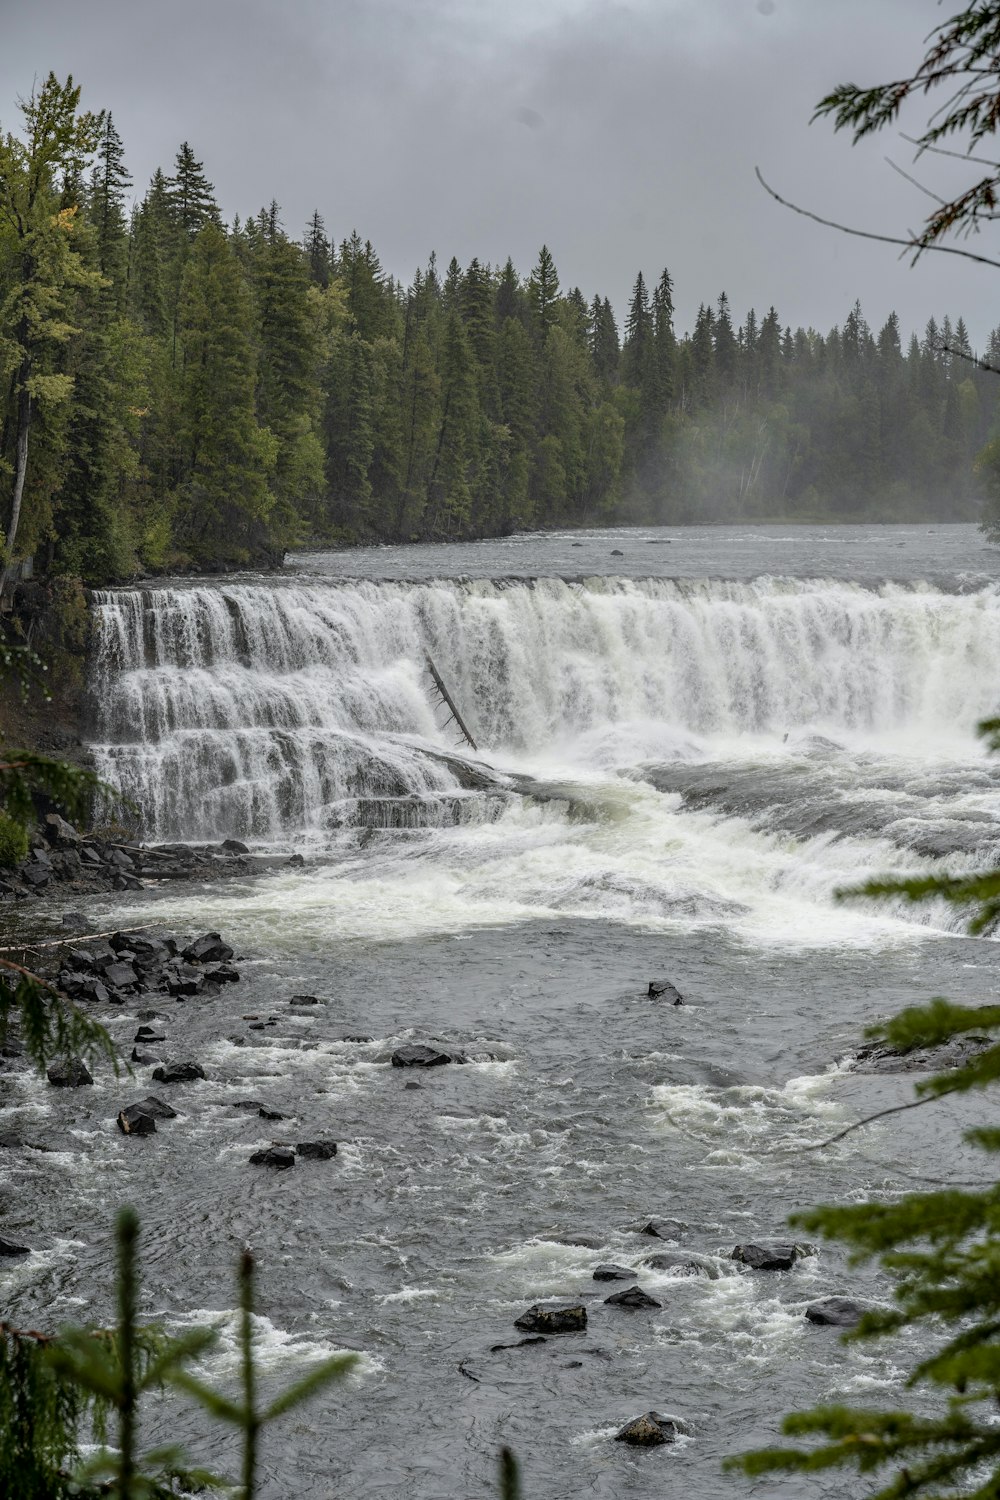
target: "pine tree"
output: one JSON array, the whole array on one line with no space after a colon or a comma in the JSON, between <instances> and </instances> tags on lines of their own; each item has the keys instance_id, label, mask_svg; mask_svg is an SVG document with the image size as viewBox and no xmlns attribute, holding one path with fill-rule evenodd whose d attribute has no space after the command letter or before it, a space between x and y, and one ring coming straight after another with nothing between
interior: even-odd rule
<instances>
[{"instance_id":1,"label":"pine tree","mask_svg":"<svg viewBox=\"0 0 1000 1500\"><path fill-rule=\"evenodd\" d=\"M676 384L677 345L673 324L674 307L673 300L673 284L666 267L662 272L654 291L652 303L654 344L658 394L661 405L665 407L674 399Z\"/></svg>"},{"instance_id":2,"label":"pine tree","mask_svg":"<svg viewBox=\"0 0 1000 1500\"><path fill-rule=\"evenodd\" d=\"M555 326L557 315L557 302L559 291L559 279L553 258L547 246L543 244L528 283L527 294L533 328L537 342L542 344L551 328Z\"/></svg>"},{"instance_id":3,"label":"pine tree","mask_svg":"<svg viewBox=\"0 0 1000 1500\"><path fill-rule=\"evenodd\" d=\"M331 247L322 216L315 209L307 226L303 242L303 247L312 281L324 289L329 285L331 273Z\"/></svg>"},{"instance_id":4,"label":"pine tree","mask_svg":"<svg viewBox=\"0 0 1000 1500\"><path fill-rule=\"evenodd\" d=\"M192 241L205 224L219 225L220 220L213 187L204 174L203 163L197 160L189 143L183 142L177 152L173 174L165 179L165 192L169 215L178 230L188 241Z\"/></svg>"},{"instance_id":5,"label":"pine tree","mask_svg":"<svg viewBox=\"0 0 1000 1500\"><path fill-rule=\"evenodd\" d=\"M124 304L128 252L125 211L126 191L133 182L124 164L124 148L122 140L114 126L112 115L109 111L105 117L97 149L89 196L89 213L97 234L97 269L111 283L114 290L114 306L120 310Z\"/></svg>"},{"instance_id":6,"label":"pine tree","mask_svg":"<svg viewBox=\"0 0 1000 1500\"><path fill-rule=\"evenodd\" d=\"M180 422L181 472L178 494L177 536L196 560L222 554L249 562L266 545L267 519L275 503L270 484L277 456L276 440L257 424L255 413L256 361L254 352L252 307L240 268L222 230L210 219L195 238L183 281L179 312L179 329L183 358Z\"/></svg>"}]
</instances>

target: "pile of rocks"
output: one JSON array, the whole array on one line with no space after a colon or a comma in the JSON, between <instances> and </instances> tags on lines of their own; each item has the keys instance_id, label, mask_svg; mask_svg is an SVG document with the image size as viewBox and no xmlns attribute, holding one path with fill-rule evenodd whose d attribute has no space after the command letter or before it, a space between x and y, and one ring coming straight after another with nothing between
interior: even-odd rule
<instances>
[{"instance_id":1,"label":"pile of rocks","mask_svg":"<svg viewBox=\"0 0 1000 1500\"><path fill-rule=\"evenodd\" d=\"M218 844L192 845L177 843L146 845L131 841L108 840L81 834L61 816L51 812L32 841L29 857L14 870L4 871L0 883L0 905L47 893L60 884L82 893L113 890L138 891L148 882L196 878L202 879L258 873L274 866L303 862L301 855L286 858L252 855L247 845L230 837Z\"/></svg>"},{"instance_id":2,"label":"pile of rocks","mask_svg":"<svg viewBox=\"0 0 1000 1500\"><path fill-rule=\"evenodd\" d=\"M53 977L60 990L75 1002L120 1004L151 992L183 1001L190 997L212 998L220 993L222 985L239 981L240 975L231 962L234 950L215 932L205 933L182 948L172 935L153 936L146 932L115 932L108 939L59 948L60 967Z\"/></svg>"}]
</instances>

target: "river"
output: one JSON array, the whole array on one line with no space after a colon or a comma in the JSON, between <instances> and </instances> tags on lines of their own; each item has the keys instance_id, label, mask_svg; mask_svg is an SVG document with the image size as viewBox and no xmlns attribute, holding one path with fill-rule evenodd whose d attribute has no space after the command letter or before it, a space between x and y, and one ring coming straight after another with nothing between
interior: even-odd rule
<instances>
[{"instance_id":1,"label":"river","mask_svg":"<svg viewBox=\"0 0 1000 1500\"><path fill-rule=\"evenodd\" d=\"M806 1303L826 1293L886 1297L884 1278L826 1245L785 1273L748 1272L728 1259L734 1243L782 1233L788 1213L816 1202L896 1194L936 1178L976 1180L983 1168L957 1135L978 1106L944 1106L873 1125L824 1150L808 1150L863 1114L909 1097L912 1078L854 1073L845 1064L866 1023L939 993L976 1004L995 998L997 951L941 909L837 901L835 891L879 872L974 869L1000 852L999 771L974 736L975 722L996 709L1000 662L1000 555L970 526L770 527L571 532L467 544L300 554L278 575L168 581L97 596L92 735L99 771L132 801L148 838L245 841L306 860L264 877L89 901L94 928L155 920L180 933L218 929L235 945L243 981L209 1004L172 1007L172 1049L201 1060L209 1078L170 1095L181 1116L142 1141L119 1136L113 1116L145 1079L64 1093L21 1074L11 1083L0 1126L46 1132L53 1150L1 1157L3 1227L40 1248L2 1275L9 1314L33 1324L109 1316L110 1213L133 1201L144 1222L145 1311L179 1327L211 1318L223 1333L208 1373L233 1374L233 1258L249 1242L260 1260L260 1346L270 1379L286 1379L333 1349L360 1350L358 1372L274 1432L265 1455L266 1496L394 1496L438 1500L491 1494L498 1445L509 1442L523 1459L526 1500L612 1497L864 1494L844 1476L751 1485L720 1470L722 1456L774 1439L783 1411L821 1400L896 1402L916 1345L857 1349L803 1319ZM586 1298L588 1334L517 1348L513 1321L530 1302ZM682 1416L692 1433L671 1448L634 1452L610 1440L624 1420L650 1407ZM337 1160L273 1174L247 1162L274 1135L339 1140ZM707 1256L712 1275L678 1276L643 1264L662 1244L636 1232L651 1216L677 1220L676 1244ZM453 1043L475 1060L414 1076L388 1066L392 1048L417 1039ZM615 1309L592 1271L603 1260L633 1267L660 1310ZM173 1410L150 1425L189 1433L207 1459L227 1462L226 1441ZM479 747L465 745L433 690L429 652ZM275 1127L226 1107L253 1096L291 1118ZM648 981L666 976L684 995L680 1008L647 998ZM137 1016L113 1013L112 1034L129 1047ZM275 1028L250 1032L246 1016L275 1014ZM288 1009L300 991L327 1003Z\"/></svg>"}]
</instances>

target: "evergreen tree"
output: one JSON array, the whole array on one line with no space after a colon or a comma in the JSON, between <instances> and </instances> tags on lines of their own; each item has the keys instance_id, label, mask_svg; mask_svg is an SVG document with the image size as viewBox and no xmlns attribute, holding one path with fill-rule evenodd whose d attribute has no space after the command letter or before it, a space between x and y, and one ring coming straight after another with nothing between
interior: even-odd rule
<instances>
[{"instance_id":1,"label":"evergreen tree","mask_svg":"<svg viewBox=\"0 0 1000 1500\"><path fill-rule=\"evenodd\" d=\"M228 555L250 561L267 543L267 520L275 502L270 486L277 456L276 440L257 424L255 412L256 362L254 351L252 306L239 266L222 230L210 218L194 239L182 286L179 314L180 341L183 353L183 373L179 419L182 470L178 490L177 537L195 559L210 558L221 545Z\"/></svg>"},{"instance_id":2,"label":"evergreen tree","mask_svg":"<svg viewBox=\"0 0 1000 1500\"><path fill-rule=\"evenodd\" d=\"M317 285L325 289L329 285L331 273L331 246L322 217L316 209L309 221L304 238L303 246L311 279Z\"/></svg>"},{"instance_id":3,"label":"evergreen tree","mask_svg":"<svg viewBox=\"0 0 1000 1500\"><path fill-rule=\"evenodd\" d=\"M543 244L528 283L527 294L535 337L539 343L544 343L546 336L557 321L557 302L559 291L559 280L554 261L547 246Z\"/></svg>"}]
</instances>

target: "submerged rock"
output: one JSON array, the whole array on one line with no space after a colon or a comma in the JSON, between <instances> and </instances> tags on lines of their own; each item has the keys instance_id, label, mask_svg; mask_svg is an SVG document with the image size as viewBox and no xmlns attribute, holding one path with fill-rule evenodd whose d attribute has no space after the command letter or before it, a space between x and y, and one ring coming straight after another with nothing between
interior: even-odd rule
<instances>
[{"instance_id":1,"label":"submerged rock","mask_svg":"<svg viewBox=\"0 0 1000 1500\"><path fill-rule=\"evenodd\" d=\"M57 1087L77 1087L94 1084L93 1078L81 1058L66 1058L50 1065L47 1069L47 1077L50 1083Z\"/></svg>"},{"instance_id":2,"label":"submerged rock","mask_svg":"<svg viewBox=\"0 0 1000 1500\"><path fill-rule=\"evenodd\" d=\"M273 1146L253 1153L249 1159L251 1164L260 1165L283 1169L295 1166L295 1152L291 1147L281 1146Z\"/></svg>"},{"instance_id":3,"label":"submerged rock","mask_svg":"<svg viewBox=\"0 0 1000 1500\"><path fill-rule=\"evenodd\" d=\"M587 1313L583 1304L563 1304L544 1308L538 1304L534 1304L523 1314L515 1320L514 1326L523 1331L530 1333L553 1334L585 1331L587 1326Z\"/></svg>"},{"instance_id":4,"label":"submerged rock","mask_svg":"<svg viewBox=\"0 0 1000 1500\"><path fill-rule=\"evenodd\" d=\"M597 1281L636 1280L636 1272L614 1264L603 1264L594 1269L593 1279Z\"/></svg>"},{"instance_id":5,"label":"submerged rock","mask_svg":"<svg viewBox=\"0 0 1000 1500\"><path fill-rule=\"evenodd\" d=\"M0 1235L0 1257L13 1258L21 1257L31 1254L30 1248L8 1240L4 1237Z\"/></svg>"},{"instance_id":6,"label":"submerged rock","mask_svg":"<svg viewBox=\"0 0 1000 1500\"><path fill-rule=\"evenodd\" d=\"M702 1275L712 1279L719 1279L720 1275L719 1269L709 1257L683 1250L672 1251L668 1250L654 1253L643 1258L643 1264L653 1269L664 1271L672 1271L681 1276L693 1276Z\"/></svg>"},{"instance_id":7,"label":"submerged rock","mask_svg":"<svg viewBox=\"0 0 1000 1500\"><path fill-rule=\"evenodd\" d=\"M301 1142L297 1144L296 1151L299 1156L305 1159L328 1160L333 1158L337 1153L337 1143L327 1140Z\"/></svg>"},{"instance_id":8,"label":"submerged rock","mask_svg":"<svg viewBox=\"0 0 1000 1500\"><path fill-rule=\"evenodd\" d=\"M605 1298L605 1305L620 1306L635 1309L662 1309L662 1303L652 1297L639 1286L634 1286Z\"/></svg>"},{"instance_id":9,"label":"submerged rock","mask_svg":"<svg viewBox=\"0 0 1000 1500\"><path fill-rule=\"evenodd\" d=\"M658 1446L674 1442L678 1436L686 1430L686 1426L677 1419L654 1411L650 1411L632 1419L615 1434L615 1441L624 1442L634 1446Z\"/></svg>"},{"instance_id":10,"label":"submerged rock","mask_svg":"<svg viewBox=\"0 0 1000 1500\"><path fill-rule=\"evenodd\" d=\"M681 1221L672 1219L651 1218L637 1231L641 1234L670 1241L678 1240L687 1230L688 1226Z\"/></svg>"},{"instance_id":11,"label":"submerged rock","mask_svg":"<svg viewBox=\"0 0 1000 1500\"><path fill-rule=\"evenodd\" d=\"M769 1242L738 1244L732 1251L731 1258L756 1270L789 1270L806 1252L803 1247L791 1242L767 1241Z\"/></svg>"},{"instance_id":12,"label":"submerged rock","mask_svg":"<svg viewBox=\"0 0 1000 1500\"><path fill-rule=\"evenodd\" d=\"M649 998L659 998L676 1005L682 1005L684 1001L680 993L668 979L650 980L648 987L647 994Z\"/></svg>"},{"instance_id":13,"label":"submerged rock","mask_svg":"<svg viewBox=\"0 0 1000 1500\"><path fill-rule=\"evenodd\" d=\"M857 1326L863 1316L870 1308L863 1304L848 1298L837 1296L829 1296L810 1303L805 1312L806 1319L814 1324L826 1326L849 1327Z\"/></svg>"},{"instance_id":14,"label":"submerged rock","mask_svg":"<svg viewBox=\"0 0 1000 1500\"><path fill-rule=\"evenodd\" d=\"M428 1068L453 1063L461 1063L465 1061L463 1054L448 1051L422 1044L411 1044L402 1047L393 1052L391 1059L392 1066L397 1068L412 1067Z\"/></svg>"}]
</instances>

